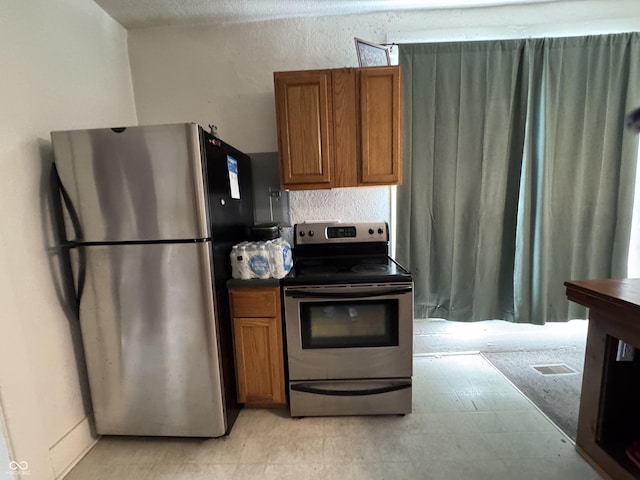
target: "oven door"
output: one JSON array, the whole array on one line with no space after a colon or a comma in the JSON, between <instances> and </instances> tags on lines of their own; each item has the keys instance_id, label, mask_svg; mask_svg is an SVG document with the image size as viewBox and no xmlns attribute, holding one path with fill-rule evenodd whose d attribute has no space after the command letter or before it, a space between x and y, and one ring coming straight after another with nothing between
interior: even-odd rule
<instances>
[{"instance_id":1,"label":"oven door","mask_svg":"<svg viewBox=\"0 0 640 480\"><path fill-rule=\"evenodd\" d=\"M288 286L284 288L285 320L290 380L306 380L392 378L409 378L412 374L413 300L413 284L404 283L358 284L316 286Z\"/></svg>"}]
</instances>

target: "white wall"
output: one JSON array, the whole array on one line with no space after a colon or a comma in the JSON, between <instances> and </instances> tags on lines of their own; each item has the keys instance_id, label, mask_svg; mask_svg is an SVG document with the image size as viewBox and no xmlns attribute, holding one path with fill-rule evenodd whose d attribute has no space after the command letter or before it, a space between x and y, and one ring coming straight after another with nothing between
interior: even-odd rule
<instances>
[{"instance_id":1,"label":"white wall","mask_svg":"<svg viewBox=\"0 0 640 480\"><path fill-rule=\"evenodd\" d=\"M6 446L11 460L28 463L27 479L58 479L92 442L87 415L89 404L82 372L83 364L75 359L80 350L77 326L71 324L60 303L50 215L46 200L47 182L52 155L49 132L53 130L137 123L126 43L126 31L89 0L17 0L0 2L0 106L0 409L3 413L7 431ZM9 477L9 467L0 456L0 478Z\"/></svg>"},{"instance_id":2,"label":"white wall","mask_svg":"<svg viewBox=\"0 0 640 480\"><path fill-rule=\"evenodd\" d=\"M221 138L246 152L268 152L277 150L273 85L273 71L357 66L354 39L355 35L374 40L384 40L385 33L367 17L360 19L352 16L348 22L336 17L301 19L217 27L173 27L132 30L129 34L129 48L140 123L160 123L176 121L195 121L204 125L216 124ZM377 219L389 221L389 187L338 189L332 191L290 192L291 220L294 224L305 220L336 219L355 221Z\"/></svg>"},{"instance_id":3,"label":"white wall","mask_svg":"<svg viewBox=\"0 0 640 480\"><path fill-rule=\"evenodd\" d=\"M498 7L461 10L442 10L280 20L239 25L172 27L136 29L129 32L129 48L138 113L141 123L160 123L174 121L195 121L205 125L215 123L222 138L246 152L276 151L277 147L272 71L357 66L354 36L376 42L412 42L584 34L640 30L640 3L636 0L599 0L595 1L571 1L515 7ZM390 219L389 189L382 187L373 189L291 192L292 222L330 218L349 220Z\"/></svg>"},{"instance_id":4,"label":"white wall","mask_svg":"<svg viewBox=\"0 0 640 480\"><path fill-rule=\"evenodd\" d=\"M0 474L0 478L5 478L9 479L15 476L10 472L11 468L7 470L6 466L10 465L11 459L7 443L8 433L7 435L6 429L3 410L2 409L2 405L0 402L0 473L3 469L5 470L4 477Z\"/></svg>"},{"instance_id":5,"label":"white wall","mask_svg":"<svg viewBox=\"0 0 640 480\"><path fill-rule=\"evenodd\" d=\"M631 233L627 276L630 278L640 278L640 166L636 171L636 184ZM640 150L639 152L637 165L640 165Z\"/></svg>"}]
</instances>

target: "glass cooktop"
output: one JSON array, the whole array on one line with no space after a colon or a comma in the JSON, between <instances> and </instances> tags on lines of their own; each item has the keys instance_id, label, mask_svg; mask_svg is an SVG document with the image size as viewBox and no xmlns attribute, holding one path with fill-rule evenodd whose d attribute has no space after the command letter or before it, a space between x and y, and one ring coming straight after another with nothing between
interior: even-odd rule
<instances>
[{"instance_id":1,"label":"glass cooktop","mask_svg":"<svg viewBox=\"0 0 640 480\"><path fill-rule=\"evenodd\" d=\"M312 284L341 283L392 282L411 281L411 277L408 271L388 256L354 256L346 257L335 257L307 258L296 260L291 271L282 281L286 284Z\"/></svg>"}]
</instances>

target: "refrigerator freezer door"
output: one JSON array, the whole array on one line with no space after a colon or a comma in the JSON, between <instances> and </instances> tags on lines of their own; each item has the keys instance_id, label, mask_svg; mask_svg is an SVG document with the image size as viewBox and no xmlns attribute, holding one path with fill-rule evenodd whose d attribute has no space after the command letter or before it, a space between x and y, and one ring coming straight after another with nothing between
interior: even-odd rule
<instances>
[{"instance_id":1,"label":"refrigerator freezer door","mask_svg":"<svg viewBox=\"0 0 640 480\"><path fill-rule=\"evenodd\" d=\"M71 205L67 205L66 231L68 240L84 242L154 241L209 237L201 155L199 128L195 123L166 125L51 132L56 168L65 192Z\"/></svg>"},{"instance_id":2,"label":"refrigerator freezer door","mask_svg":"<svg viewBox=\"0 0 640 480\"><path fill-rule=\"evenodd\" d=\"M213 437L224 435L229 428L224 403L224 396L212 284L209 242L194 243L92 246L82 247L86 256L86 267L79 266L78 278L85 284L80 287L80 321L97 430L98 434Z\"/></svg>"}]
</instances>

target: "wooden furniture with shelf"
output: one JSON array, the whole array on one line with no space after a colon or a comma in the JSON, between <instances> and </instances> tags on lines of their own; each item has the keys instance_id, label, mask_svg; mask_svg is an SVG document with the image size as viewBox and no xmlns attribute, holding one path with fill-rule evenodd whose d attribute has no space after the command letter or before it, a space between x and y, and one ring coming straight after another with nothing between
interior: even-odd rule
<instances>
[{"instance_id":1,"label":"wooden furniture with shelf","mask_svg":"<svg viewBox=\"0 0 640 480\"><path fill-rule=\"evenodd\" d=\"M351 68L282 72L275 72L274 77L281 183L281 188L290 190L383 185L398 185L402 183L402 132L401 119L402 79L400 66Z\"/></svg>"},{"instance_id":2,"label":"wooden furniture with shelf","mask_svg":"<svg viewBox=\"0 0 640 480\"><path fill-rule=\"evenodd\" d=\"M565 283L567 299L589 308L589 320L576 443L576 450L605 478L619 480L640 478L640 469L627 457L626 450L633 441L640 440L640 334L640 279L570 281ZM617 351L621 341L632 347L633 357L626 360L618 359Z\"/></svg>"},{"instance_id":3,"label":"wooden furniture with shelf","mask_svg":"<svg viewBox=\"0 0 640 480\"><path fill-rule=\"evenodd\" d=\"M258 288L229 288L232 320L238 396L238 401L246 406L274 406L286 404L280 289L279 287L262 287Z\"/></svg>"}]
</instances>

